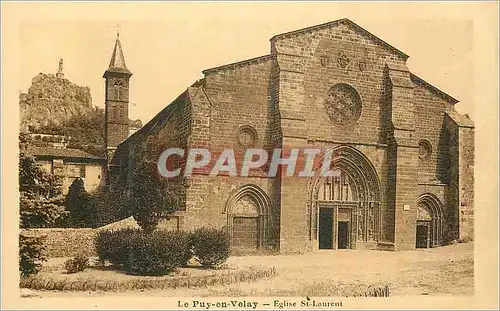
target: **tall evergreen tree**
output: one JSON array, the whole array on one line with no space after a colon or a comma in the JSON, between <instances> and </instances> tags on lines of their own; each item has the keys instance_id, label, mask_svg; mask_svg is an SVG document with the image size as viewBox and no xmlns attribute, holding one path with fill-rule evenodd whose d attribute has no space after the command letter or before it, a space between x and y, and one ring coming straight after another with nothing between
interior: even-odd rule
<instances>
[{"instance_id":1,"label":"tall evergreen tree","mask_svg":"<svg viewBox=\"0 0 500 311\"><path fill-rule=\"evenodd\" d=\"M80 178L76 178L70 186L67 196L66 195L65 205L68 209L69 213L69 221L72 226L77 227L94 227L95 223L96 215L95 207L90 197L89 193L85 190L84 185L84 181Z\"/></svg>"},{"instance_id":2,"label":"tall evergreen tree","mask_svg":"<svg viewBox=\"0 0 500 311\"><path fill-rule=\"evenodd\" d=\"M57 221L61 221L67 214L63 204L64 200L62 193L60 180L55 176L44 170L35 160L32 156L26 154L26 147L29 142L28 136L22 133L19 138L20 143L19 166L20 213L21 221L21 227L28 228L33 228L50 227L55 225Z\"/></svg>"},{"instance_id":3,"label":"tall evergreen tree","mask_svg":"<svg viewBox=\"0 0 500 311\"><path fill-rule=\"evenodd\" d=\"M158 224L161 219L167 219L177 208L178 203L173 195L166 188L162 181L158 176L156 166L156 162L148 159L144 156L137 156L138 160L135 165L132 175L132 182L130 194L130 205L131 211L135 219L141 228L147 232L151 232L155 230Z\"/></svg>"}]
</instances>

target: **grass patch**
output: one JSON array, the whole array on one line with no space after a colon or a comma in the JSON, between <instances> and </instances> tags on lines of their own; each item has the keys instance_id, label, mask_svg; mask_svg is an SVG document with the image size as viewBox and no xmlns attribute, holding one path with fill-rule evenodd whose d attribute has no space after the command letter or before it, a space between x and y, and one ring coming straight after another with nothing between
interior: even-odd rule
<instances>
[{"instance_id":1,"label":"grass patch","mask_svg":"<svg viewBox=\"0 0 500 311\"><path fill-rule=\"evenodd\" d=\"M390 288L388 284L382 285L351 284L336 284L333 282L324 281L306 285L298 291L297 295L302 296L310 296L319 297L326 296L349 297L389 297L390 293Z\"/></svg>"},{"instance_id":2,"label":"grass patch","mask_svg":"<svg viewBox=\"0 0 500 311\"><path fill-rule=\"evenodd\" d=\"M103 268L96 268L88 268L85 272L68 275L61 271L49 273L40 273L36 275L21 279L20 288L26 288L38 290L75 291L121 291L155 289L194 288L218 285L227 285L242 282L252 282L260 279L273 277L277 275L276 268L250 267L239 270L224 269L212 270L193 268L183 268L174 275L158 277L149 277L128 275L122 272Z\"/></svg>"},{"instance_id":3,"label":"grass patch","mask_svg":"<svg viewBox=\"0 0 500 311\"><path fill-rule=\"evenodd\" d=\"M362 284L349 284L339 283L332 280L323 281L300 285L301 284L285 288L268 288L263 291L255 288L247 290L237 287L233 287L221 289L209 289L209 294L206 296L228 296L235 297L256 296L279 297L299 297L358 297L389 297L391 293L389 284L376 284L372 285Z\"/></svg>"}]
</instances>

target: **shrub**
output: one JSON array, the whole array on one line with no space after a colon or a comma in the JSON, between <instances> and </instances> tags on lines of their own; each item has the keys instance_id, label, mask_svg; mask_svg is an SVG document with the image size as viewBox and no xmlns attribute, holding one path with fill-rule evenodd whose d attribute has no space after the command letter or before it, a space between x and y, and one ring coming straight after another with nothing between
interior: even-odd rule
<instances>
[{"instance_id":1,"label":"shrub","mask_svg":"<svg viewBox=\"0 0 500 311\"><path fill-rule=\"evenodd\" d=\"M159 230L149 234L142 233L132 240L129 256L130 260L126 268L129 273L144 275L164 275L170 273L175 269L186 264L191 257L190 250L191 248L189 234L183 232Z\"/></svg>"},{"instance_id":2,"label":"shrub","mask_svg":"<svg viewBox=\"0 0 500 311\"><path fill-rule=\"evenodd\" d=\"M123 269L132 274L145 275L164 275L169 273L178 267L185 265L192 256L191 252L190 235L184 232L157 230L151 233L147 233L139 229L124 229L113 231L103 231L99 233L96 239L96 247L100 262L108 261L112 263L115 267Z\"/></svg>"},{"instance_id":3,"label":"shrub","mask_svg":"<svg viewBox=\"0 0 500 311\"><path fill-rule=\"evenodd\" d=\"M120 267L124 267L127 263L129 259L130 248L133 239L136 239L136 236L140 234L140 230L127 228L113 231L100 231L97 235L95 241L96 252L101 263L108 261L115 266Z\"/></svg>"},{"instance_id":4,"label":"shrub","mask_svg":"<svg viewBox=\"0 0 500 311\"><path fill-rule=\"evenodd\" d=\"M210 268L219 266L226 261L229 256L230 250L230 238L228 233L222 230L203 228L199 228L194 231L191 236L191 241L194 254L198 259L202 266Z\"/></svg>"},{"instance_id":5,"label":"shrub","mask_svg":"<svg viewBox=\"0 0 500 311\"><path fill-rule=\"evenodd\" d=\"M45 248L43 244L44 238L36 237L31 237L25 236L21 234L19 237L19 270L22 276L26 277L32 274L36 274L40 269L42 262L46 261L46 257L42 254Z\"/></svg>"},{"instance_id":6,"label":"shrub","mask_svg":"<svg viewBox=\"0 0 500 311\"><path fill-rule=\"evenodd\" d=\"M129 260L125 267L127 271L132 274L145 275L164 275L170 272L175 268L172 262L168 260L167 254L162 251L161 247L163 242L158 235L151 236L149 237L143 234L144 235L138 235L132 242L132 246L129 253Z\"/></svg>"},{"instance_id":7,"label":"shrub","mask_svg":"<svg viewBox=\"0 0 500 311\"><path fill-rule=\"evenodd\" d=\"M89 258L83 255L79 255L71 259L68 259L65 263L65 268L68 274L69 273L74 273L84 271L88 266L89 268Z\"/></svg>"},{"instance_id":8,"label":"shrub","mask_svg":"<svg viewBox=\"0 0 500 311\"><path fill-rule=\"evenodd\" d=\"M172 237L176 240L175 244L180 254L179 260L180 266L186 266L191 258L193 257L192 242L192 237L191 233L182 231L177 231L179 232L172 231L175 232L175 237Z\"/></svg>"}]
</instances>

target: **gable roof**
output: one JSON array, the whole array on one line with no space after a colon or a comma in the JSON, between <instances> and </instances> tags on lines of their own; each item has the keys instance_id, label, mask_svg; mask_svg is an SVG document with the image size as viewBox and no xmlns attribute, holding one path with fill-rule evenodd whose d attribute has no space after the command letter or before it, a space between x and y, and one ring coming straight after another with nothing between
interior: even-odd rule
<instances>
[{"instance_id":1,"label":"gable roof","mask_svg":"<svg viewBox=\"0 0 500 311\"><path fill-rule=\"evenodd\" d=\"M134 145L141 141L156 129L164 124L173 117L175 117L176 109L181 108L185 105L200 99L195 95L200 94L194 91L202 90L201 95L208 102L210 102L203 88L204 79L200 79L194 83L183 92L173 101L159 112L148 122L125 140L118 145L118 148L126 148L127 145Z\"/></svg>"},{"instance_id":2,"label":"gable roof","mask_svg":"<svg viewBox=\"0 0 500 311\"><path fill-rule=\"evenodd\" d=\"M166 118L170 118L172 115L174 110L180 105L184 104L189 95L188 89L186 90L178 96L174 101L169 104L159 112L148 122L144 125L138 130L121 143L120 142L119 146L140 141L150 133L159 124Z\"/></svg>"},{"instance_id":3,"label":"gable roof","mask_svg":"<svg viewBox=\"0 0 500 311\"><path fill-rule=\"evenodd\" d=\"M350 20L346 18L341 19L325 23L288 32L276 35L271 38L270 41L274 41L286 37L295 35L314 30L318 30L324 28L332 27L337 26L343 24L347 24L355 28L355 29L368 36L375 41L379 43L389 49L393 51L405 60L409 58L409 55L396 48L368 31Z\"/></svg>"},{"instance_id":4,"label":"gable roof","mask_svg":"<svg viewBox=\"0 0 500 311\"><path fill-rule=\"evenodd\" d=\"M457 125L457 126L462 127L474 128L474 124L473 122L468 115L463 115L455 111L447 111L445 114L451 118Z\"/></svg>"},{"instance_id":5,"label":"gable roof","mask_svg":"<svg viewBox=\"0 0 500 311\"><path fill-rule=\"evenodd\" d=\"M263 56L255 57L253 58L240 61L219 66L203 70L202 73L205 74L220 70L232 68L239 66L242 66L268 60L273 58L273 54L268 54Z\"/></svg>"},{"instance_id":6,"label":"gable roof","mask_svg":"<svg viewBox=\"0 0 500 311\"><path fill-rule=\"evenodd\" d=\"M41 146L29 146L27 149L27 153L36 157L57 158L68 158L81 159L94 160L98 161L105 160L104 158L92 155L80 149L62 148L47 146L39 147Z\"/></svg>"}]
</instances>

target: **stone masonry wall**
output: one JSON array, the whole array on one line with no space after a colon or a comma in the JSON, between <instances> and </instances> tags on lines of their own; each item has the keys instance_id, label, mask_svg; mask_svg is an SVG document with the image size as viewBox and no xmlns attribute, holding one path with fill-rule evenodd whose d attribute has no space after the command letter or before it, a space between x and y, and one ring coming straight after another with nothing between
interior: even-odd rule
<instances>
[{"instance_id":1,"label":"stone masonry wall","mask_svg":"<svg viewBox=\"0 0 500 311\"><path fill-rule=\"evenodd\" d=\"M45 229L21 229L20 234L31 237L46 237L44 241L45 251L45 255L49 257L72 257L77 255L96 256L94 241L96 234L96 230L89 228L49 228Z\"/></svg>"},{"instance_id":2,"label":"stone masonry wall","mask_svg":"<svg viewBox=\"0 0 500 311\"><path fill-rule=\"evenodd\" d=\"M191 128L192 109L188 94L188 91L186 91L170 105L173 105L166 115L156 125L151 131L142 144L147 150L147 155L151 160L156 161L162 152L169 148L180 148L186 151L187 142ZM177 204L177 210L182 211L186 209L186 189L182 176L170 178L159 177L169 193L175 197ZM173 157L169 159L167 166L171 171L183 166L183 159L179 157L175 158Z\"/></svg>"},{"instance_id":3,"label":"stone masonry wall","mask_svg":"<svg viewBox=\"0 0 500 311\"><path fill-rule=\"evenodd\" d=\"M462 127L459 134L459 153L460 157L459 166L459 186L460 208L460 226L459 239L463 240L469 238L474 240L474 128Z\"/></svg>"},{"instance_id":4,"label":"stone masonry wall","mask_svg":"<svg viewBox=\"0 0 500 311\"><path fill-rule=\"evenodd\" d=\"M224 211L224 207L232 193L242 186L249 184L253 184L261 188L271 199L273 191L273 186L272 179L255 177L231 177L227 176L211 177L207 175L196 175L191 178L189 187L187 191L187 201L189 205L185 212L179 213L183 220L183 225L182 230L191 230L202 226L218 228L224 228L227 224L227 215ZM273 244L272 238L277 235L271 233L275 227L274 224L276 220L271 218L269 222L270 226L268 229L271 237L264 245L269 245ZM276 208L274 204L271 209Z\"/></svg>"},{"instance_id":5,"label":"stone masonry wall","mask_svg":"<svg viewBox=\"0 0 500 311\"><path fill-rule=\"evenodd\" d=\"M332 27L326 27L272 39L271 51L276 53L280 72L279 81L279 109L281 117L281 128L283 135L283 144L292 147L304 147L311 143L329 146L336 143L351 144L356 147L368 146L381 152L378 156L385 159L385 136L385 101L387 97L384 88L384 70L387 62L403 65L405 58L391 51L347 23ZM317 243L309 240L304 220L307 219L305 189L303 179L281 179L281 246L284 252L292 252L298 249L304 249L304 244ZM324 102L328 90L337 83L345 83L355 88L361 98L362 104L362 112L358 121L350 126L336 126L327 115ZM381 170L384 160L378 160L379 179L387 174ZM385 196L380 200L385 203ZM385 205L380 208L385 211Z\"/></svg>"},{"instance_id":6,"label":"stone masonry wall","mask_svg":"<svg viewBox=\"0 0 500 311\"><path fill-rule=\"evenodd\" d=\"M270 126L273 114L269 92L271 81L271 72L272 60L264 57L261 61L257 59L255 63L244 64L235 67L206 72L205 83L206 94L212 106L210 128L210 148L213 153L218 154L225 148L234 148L237 158L242 156L245 149L238 143L238 131L241 126L250 125L256 130L258 137L253 147L269 150L272 145L272 132Z\"/></svg>"},{"instance_id":7,"label":"stone masonry wall","mask_svg":"<svg viewBox=\"0 0 500 311\"><path fill-rule=\"evenodd\" d=\"M414 97L416 113L415 116L415 134L418 140L426 140L432 145L432 151L429 159L419 160L418 173L419 183L448 183L448 173L446 169L446 164L448 151L444 128L444 119L445 111L449 111L453 109L453 105L441 97L432 92L422 84L416 82L414 90Z\"/></svg>"},{"instance_id":8,"label":"stone masonry wall","mask_svg":"<svg viewBox=\"0 0 500 311\"><path fill-rule=\"evenodd\" d=\"M392 187L391 192L394 196L391 200L389 208L394 210L394 246L396 250L415 249L417 207L416 209L417 187L418 149L415 134L415 107L413 97L413 85L410 79L410 73L404 68L396 68L389 66L388 76L387 77L391 82L392 95L391 96L391 128L388 134L389 140L389 148L393 156L390 164Z\"/></svg>"},{"instance_id":9,"label":"stone masonry wall","mask_svg":"<svg viewBox=\"0 0 500 311\"><path fill-rule=\"evenodd\" d=\"M251 147L266 149L270 155L274 147L293 148L316 147L330 148L341 145L348 145L362 152L374 167L380 183L381 237L387 249L411 249L415 248L416 212L416 200L422 191L433 193L446 205L458 203L458 195L452 195L451 187L464 188L461 195L469 205L473 197L467 185L471 182L473 165L471 158L470 131L457 131L457 141L456 160L450 152L444 120L446 111L452 110L452 100L418 78L414 79L405 64L408 57L346 21L333 25L280 35L271 39L271 55L203 71L206 77L188 89L182 106L160 119L147 135L155 138L148 143L162 143L166 146L193 148L208 148L212 153L212 165L223 150L229 148L235 150L238 170L246 148L238 140L238 132L242 126L251 126L256 130L257 140ZM250 183L257 185L268 195L272 203L270 244L279 244L281 253L300 252L316 248L308 225L307 178L284 177L266 178L267 166L244 179L226 176L210 177L207 171L177 182L185 199L185 208L176 214L178 227L187 230L202 226L224 227L227 223L227 216L221 212L231 193L241 186ZM324 103L330 88L340 82L356 89L362 103L360 118L352 124L345 126L336 125L327 113ZM428 140L432 147L431 157L425 161L419 160L418 142L422 139ZM455 178L449 171L452 161L460 170L460 175ZM464 209L463 222L469 225L472 212ZM462 231L470 233L473 227L464 225ZM450 187L445 186L450 179Z\"/></svg>"},{"instance_id":10,"label":"stone masonry wall","mask_svg":"<svg viewBox=\"0 0 500 311\"><path fill-rule=\"evenodd\" d=\"M241 145L238 139L238 132L242 126L251 126L257 132L257 140L251 147L262 148L271 153L273 143L272 128L273 112L269 93L272 61L267 56L250 62L205 71L205 81L197 100L193 100L193 124L192 133L188 144L189 148L207 148L211 151L212 159L211 168L224 149L233 149L235 153L237 171L241 170L241 162L247 147ZM254 184L261 188L271 199L271 208L272 214L276 207L273 181L265 176L267 172L267 166L260 170L251 171L249 177L230 177L226 174L216 177L208 176L209 171L190 177L187 192L187 208L183 216L184 229L188 230L203 226L209 226L221 228L227 225L227 214L223 214L223 209L233 191L246 184ZM263 244L268 245L273 244L278 235L274 225L276 218L269 216L275 220L269 222L269 239Z\"/></svg>"},{"instance_id":11,"label":"stone masonry wall","mask_svg":"<svg viewBox=\"0 0 500 311\"><path fill-rule=\"evenodd\" d=\"M473 239L474 235L474 129L470 120L465 120L467 124L457 124L453 118L448 115L445 118L445 130L448 147L448 160L446 166L448 170L449 182L448 187L446 187L446 204L445 209L447 233L447 241L462 239ZM452 112L451 115L457 114Z\"/></svg>"},{"instance_id":12,"label":"stone masonry wall","mask_svg":"<svg viewBox=\"0 0 500 311\"><path fill-rule=\"evenodd\" d=\"M445 123L448 145L448 165L449 169L448 176L449 181L446 193L446 199L447 205L445 206L446 228L447 234L446 238L450 241L459 239L459 236L459 179L459 128L455 122L447 116L445 118Z\"/></svg>"},{"instance_id":13,"label":"stone masonry wall","mask_svg":"<svg viewBox=\"0 0 500 311\"><path fill-rule=\"evenodd\" d=\"M128 116L129 110L129 77L122 77L116 76L112 77L108 76L106 79L106 90L105 94L106 98L105 109L105 118L106 120L105 135L106 148L115 148L128 137L129 131L129 120ZM117 94L114 83L121 82L123 86L120 90L120 94ZM114 150L108 150L108 158L111 159L114 154Z\"/></svg>"}]
</instances>

